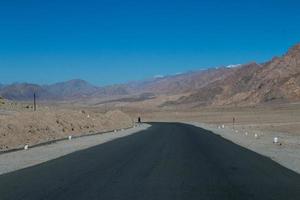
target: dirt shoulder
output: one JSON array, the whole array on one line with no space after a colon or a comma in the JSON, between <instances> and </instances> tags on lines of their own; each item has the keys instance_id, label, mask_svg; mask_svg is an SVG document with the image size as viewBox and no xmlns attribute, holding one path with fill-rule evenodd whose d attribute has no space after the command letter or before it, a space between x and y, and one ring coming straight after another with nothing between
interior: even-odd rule
<instances>
[{"instance_id":1,"label":"dirt shoulder","mask_svg":"<svg viewBox=\"0 0 300 200\"><path fill-rule=\"evenodd\" d=\"M234 129L230 126L223 125L219 124L220 125L205 124L197 122L192 123L190 122L187 124L191 124L211 131L239 145L266 156L277 162L282 165L296 172L300 173L300 137L291 136L284 133L268 132L264 132L257 130L247 128L243 126L238 126ZM274 143L274 138L278 138L278 143Z\"/></svg>"},{"instance_id":2,"label":"dirt shoulder","mask_svg":"<svg viewBox=\"0 0 300 200\"><path fill-rule=\"evenodd\" d=\"M97 145L116 139L137 133L150 127L150 125L146 124L142 124L142 125L132 128L125 130L120 130L116 132L110 132L102 134L90 136L82 137L70 140L61 141L56 143L51 144L27 149L29 150L25 150L2 154L0 154L0 174L8 173L14 171L32 166L51 160L71 153L76 151L81 150Z\"/></svg>"}]
</instances>

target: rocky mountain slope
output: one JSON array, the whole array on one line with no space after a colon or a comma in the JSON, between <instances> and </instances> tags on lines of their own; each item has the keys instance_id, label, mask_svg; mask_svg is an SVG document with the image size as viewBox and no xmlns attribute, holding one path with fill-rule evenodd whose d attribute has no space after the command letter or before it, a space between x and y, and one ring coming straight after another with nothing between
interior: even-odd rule
<instances>
[{"instance_id":1,"label":"rocky mountain slope","mask_svg":"<svg viewBox=\"0 0 300 200\"><path fill-rule=\"evenodd\" d=\"M1 96L7 99L14 100L21 100L25 101L28 100L32 100L34 92L40 100L69 100L81 98L92 95L99 89L85 81L76 79L77 80L72 80L65 82L58 83L51 85L41 85L25 83L16 83L9 85L5 85L0 88L0 96Z\"/></svg>"},{"instance_id":2,"label":"rocky mountain slope","mask_svg":"<svg viewBox=\"0 0 300 200\"><path fill-rule=\"evenodd\" d=\"M217 105L240 104L254 104L270 102L294 102L300 100L300 43L290 49L283 57L276 57L267 63L261 64L252 63L232 69L232 73L228 73L220 79L209 83L199 88L190 95L184 96L176 101L163 103L166 105L189 104L193 103L196 105Z\"/></svg>"},{"instance_id":3,"label":"rocky mountain slope","mask_svg":"<svg viewBox=\"0 0 300 200\"><path fill-rule=\"evenodd\" d=\"M133 82L122 84L103 87L96 87L83 80L73 80L56 84L43 86L25 83L8 85L0 87L0 96L10 99L17 100L30 100L35 92L40 99L45 100L80 100L85 99L85 103L90 99L99 99L95 102L124 101L143 101L164 95L181 95L180 99L162 102L161 106L169 106L181 104L202 105L220 105L243 104L254 104L270 102L294 102L300 100L300 43L291 48L286 54L281 57L275 57L269 62L260 64L254 63L247 64L234 67L226 67L214 68L165 77Z\"/></svg>"},{"instance_id":4,"label":"rocky mountain slope","mask_svg":"<svg viewBox=\"0 0 300 200\"><path fill-rule=\"evenodd\" d=\"M7 99L14 100L28 100L33 98L33 94L36 93L41 96L43 96L47 94L47 92L43 87L36 84L22 83L13 83L15 84L7 85L6 85L1 88L0 89L0 95L3 97Z\"/></svg>"}]
</instances>

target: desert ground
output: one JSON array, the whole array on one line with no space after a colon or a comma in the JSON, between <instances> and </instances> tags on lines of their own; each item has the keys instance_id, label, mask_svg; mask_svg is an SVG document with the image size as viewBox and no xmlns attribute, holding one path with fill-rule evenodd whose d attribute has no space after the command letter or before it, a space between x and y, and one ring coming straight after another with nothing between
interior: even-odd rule
<instances>
[{"instance_id":1,"label":"desert ground","mask_svg":"<svg viewBox=\"0 0 300 200\"><path fill-rule=\"evenodd\" d=\"M248 106L242 106L234 107L236 106L210 107L197 107L190 109L178 108L177 110L159 109L148 110L144 109L129 109L125 111L133 118L137 118L140 114L145 121L170 121L199 122L208 124L223 125L231 127L233 126L233 118L235 118L235 128L247 128L265 132L277 132L284 133L288 135L300 136L299 129L300 131L300 103L295 103L293 104L280 104Z\"/></svg>"},{"instance_id":2,"label":"desert ground","mask_svg":"<svg viewBox=\"0 0 300 200\"><path fill-rule=\"evenodd\" d=\"M133 123L132 119L126 114L118 110L110 110L103 113L96 110L98 109L90 110L86 110L72 106L67 106L48 103L49 104L39 104L36 111L33 111L32 103L28 102L16 102L4 100L2 98L0 109L0 152L7 151L14 149L19 149L23 148L27 145L31 146L55 140L67 138L70 136L78 136L87 135L132 127Z\"/></svg>"},{"instance_id":3,"label":"desert ground","mask_svg":"<svg viewBox=\"0 0 300 200\"><path fill-rule=\"evenodd\" d=\"M188 107L163 108L159 107L161 99L154 99L152 100L129 103L120 103L95 105L91 105L72 103L46 103L40 102L36 112L33 111L32 103L28 102L15 102L2 100L0 112L0 148L1 152L13 149L23 148L25 144L30 146L59 139L66 138L69 136L80 136L132 127L137 118L141 117L143 122L154 122L158 121L167 122L182 122L187 123L207 129L233 142L271 158L281 164L299 173L300 173L300 103L278 104L270 104L247 106L234 106ZM274 144L274 138L278 138L277 144ZM233 125L233 118L236 120Z\"/></svg>"},{"instance_id":4,"label":"desert ground","mask_svg":"<svg viewBox=\"0 0 300 200\"><path fill-rule=\"evenodd\" d=\"M135 118L139 115L141 115L144 121L164 121L168 122L172 121L183 122L207 129L239 145L266 156L274 160L284 166L300 173L300 103L295 103L293 104L276 104L236 107L238 106L224 107L217 107L195 108L192 110L185 110L181 108L177 110L149 111L143 112L144 110L129 112L132 117ZM277 139L276 143L273 142L276 137ZM235 118L235 122L233 125L233 118Z\"/></svg>"}]
</instances>

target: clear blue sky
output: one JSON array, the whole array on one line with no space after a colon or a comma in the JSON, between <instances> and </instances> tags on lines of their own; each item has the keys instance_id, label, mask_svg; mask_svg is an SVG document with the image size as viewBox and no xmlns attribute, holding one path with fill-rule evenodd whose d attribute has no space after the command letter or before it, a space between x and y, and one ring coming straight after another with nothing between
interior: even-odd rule
<instances>
[{"instance_id":1,"label":"clear blue sky","mask_svg":"<svg viewBox=\"0 0 300 200\"><path fill-rule=\"evenodd\" d=\"M263 62L277 55L281 55L292 45L300 41L300 1L296 0L182 0L151 0L147 1L139 0L84 0L80 1L72 0L1 0L0 8L0 83L23 82L30 82L44 84L76 78L84 79L96 85L104 85L123 82L151 77L158 74L172 74L207 67L250 62L251 61Z\"/></svg>"}]
</instances>

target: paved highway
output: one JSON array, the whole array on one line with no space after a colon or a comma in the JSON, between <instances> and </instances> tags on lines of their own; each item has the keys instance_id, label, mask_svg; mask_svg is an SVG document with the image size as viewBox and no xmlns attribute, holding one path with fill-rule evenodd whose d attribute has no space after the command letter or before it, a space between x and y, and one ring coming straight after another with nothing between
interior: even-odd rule
<instances>
[{"instance_id":1,"label":"paved highway","mask_svg":"<svg viewBox=\"0 0 300 200\"><path fill-rule=\"evenodd\" d=\"M91 200L95 199L104 200L122 199L127 200L171 200L214 199L218 200L235 199L245 200L252 199L293 200L300 199L300 176L267 158L232 143L208 131L189 125L177 123L153 123L149 129L127 137L119 139L85 150L81 151L29 168L0 176L0 200L29 200L52 199L58 200L65 199L69 200L74 199Z\"/></svg>"}]
</instances>

